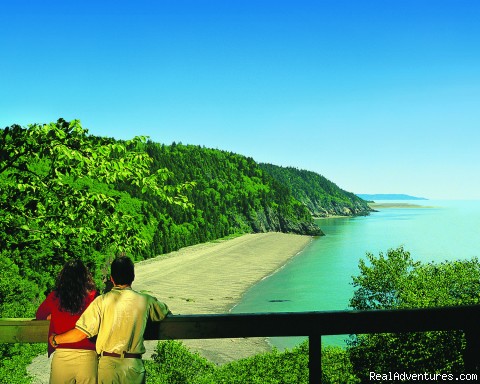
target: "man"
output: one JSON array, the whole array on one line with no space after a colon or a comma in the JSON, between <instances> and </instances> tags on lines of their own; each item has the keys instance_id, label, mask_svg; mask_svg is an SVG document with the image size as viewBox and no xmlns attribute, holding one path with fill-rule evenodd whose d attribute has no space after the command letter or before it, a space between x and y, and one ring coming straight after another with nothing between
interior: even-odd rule
<instances>
[{"instance_id":1,"label":"man","mask_svg":"<svg viewBox=\"0 0 480 384\"><path fill-rule=\"evenodd\" d=\"M147 320L158 321L163 320L169 312L168 306L152 296L134 291L131 287L134 277L134 265L131 259L125 256L115 258L111 265L111 280L113 284L112 290L96 298L85 311L76 323L75 328L62 334L50 336L49 341L52 346L56 347L61 344L74 342L97 336L96 345L96 350L100 357L98 367L98 383L115 383L124 384L145 383L145 369L141 358L145 350L143 337L146 326Z\"/></svg>"}]
</instances>

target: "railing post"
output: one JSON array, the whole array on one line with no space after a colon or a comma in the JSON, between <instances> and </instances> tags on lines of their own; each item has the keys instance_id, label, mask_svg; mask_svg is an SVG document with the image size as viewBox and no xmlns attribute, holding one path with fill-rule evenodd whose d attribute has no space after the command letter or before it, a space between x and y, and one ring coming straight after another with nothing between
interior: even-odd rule
<instances>
[{"instance_id":1,"label":"railing post","mask_svg":"<svg viewBox=\"0 0 480 384\"><path fill-rule=\"evenodd\" d=\"M317 335L309 335L309 384L320 384L322 375L321 354L321 335L315 334Z\"/></svg>"},{"instance_id":2,"label":"railing post","mask_svg":"<svg viewBox=\"0 0 480 384\"><path fill-rule=\"evenodd\" d=\"M465 373L480 373L480 330L471 328L464 331L466 340L466 348L464 352L464 357Z\"/></svg>"}]
</instances>

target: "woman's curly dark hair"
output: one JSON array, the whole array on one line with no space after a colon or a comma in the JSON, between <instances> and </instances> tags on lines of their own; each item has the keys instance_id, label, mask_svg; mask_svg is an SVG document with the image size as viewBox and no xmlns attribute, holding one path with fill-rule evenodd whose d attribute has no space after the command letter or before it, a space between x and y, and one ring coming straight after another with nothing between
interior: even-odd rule
<instances>
[{"instance_id":1,"label":"woman's curly dark hair","mask_svg":"<svg viewBox=\"0 0 480 384\"><path fill-rule=\"evenodd\" d=\"M95 289L95 284L91 274L87 268L81 260L70 260L64 265L57 278L55 292L60 302L60 310L74 314L79 314L84 308L85 299L89 292Z\"/></svg>"}]
</instances>

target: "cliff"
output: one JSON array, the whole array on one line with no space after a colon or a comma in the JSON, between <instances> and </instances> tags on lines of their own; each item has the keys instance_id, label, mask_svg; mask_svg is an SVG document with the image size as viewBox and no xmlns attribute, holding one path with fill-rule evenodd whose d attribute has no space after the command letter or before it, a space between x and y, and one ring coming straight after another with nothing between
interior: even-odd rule
<instances>
[{"instance_id":1,"label":"cliff","mask_svg":"<svg viewBox=\"0 0 480 384\"><path fill-rule=\"evenodd\" d=\"M279 182L288 187L293 197L305 205L313 217L325 217L338 215L349 216L367 215L373 211L368 205L366 201L355 195L340 188L335 184L321 175L311 171L301 170L291 167L282 167L270 164L261 163L260 167L271 175Z\"/></svg>"}]
</instances>

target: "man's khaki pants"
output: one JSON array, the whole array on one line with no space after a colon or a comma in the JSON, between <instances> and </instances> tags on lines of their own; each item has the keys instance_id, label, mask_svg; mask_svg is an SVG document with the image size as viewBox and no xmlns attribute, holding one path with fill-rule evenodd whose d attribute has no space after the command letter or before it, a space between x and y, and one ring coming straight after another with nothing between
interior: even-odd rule
<instances>
[{"instance_id":1,"label":"man's khaki pants","mask_svg":"<svg viewBox=\"0 0 480 384\"><path fill-rule=\"evenodd\" d=\"M143 360L135 358L124 358L116 357L102 356L99 358L98 369L98 384L145 384L145 370Z\"/></svg>"}]
</instances>

